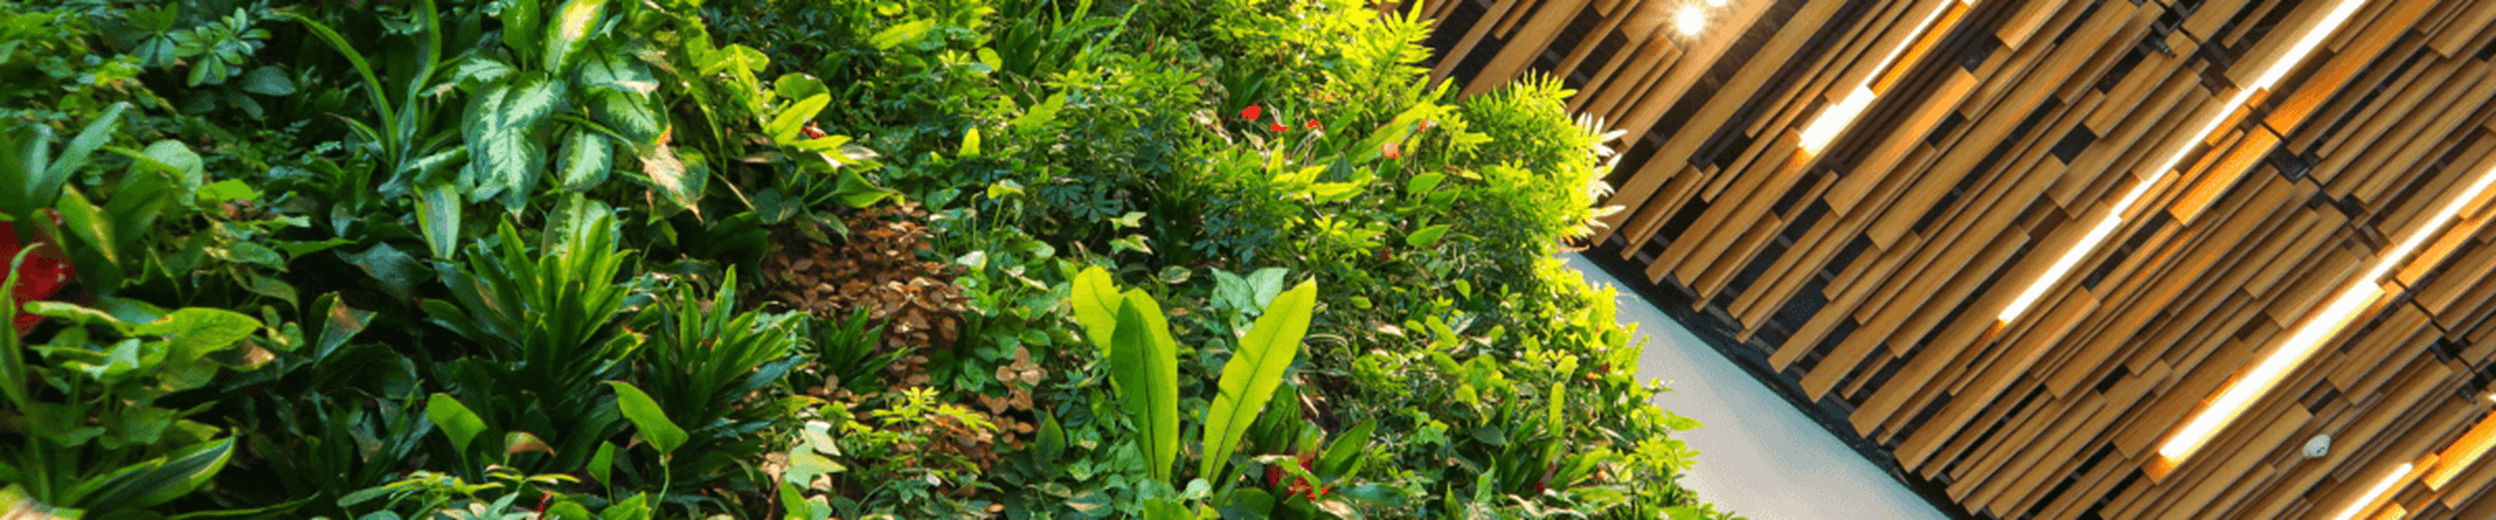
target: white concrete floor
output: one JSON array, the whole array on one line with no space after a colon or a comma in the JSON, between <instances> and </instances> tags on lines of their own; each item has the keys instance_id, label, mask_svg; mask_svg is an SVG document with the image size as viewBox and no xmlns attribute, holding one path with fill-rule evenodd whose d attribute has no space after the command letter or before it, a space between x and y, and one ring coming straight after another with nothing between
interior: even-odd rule
<instances>
[{"instance_id":1,"label":"white concrete floor","mask_svg":"<svg viewBox=\"0 0 2496 520\"><path fill-rule=\"evenodd\" d=\"M1637 333L1648 338L1640 367L1641 380L1663 379L1673 391L1654 397L1653 404L1702 422L1705 427L1677 435L1698 452L1696 467L1682 478L1682 484L1716 507L1756 520L1883 519L1947 520L1945 515L1850 448L1627 287L1578 254L1566 254L1568 265L1586 275L1590 284L1619 286L1619 320L1638 323Z\"/></svg>"}]
</instances>

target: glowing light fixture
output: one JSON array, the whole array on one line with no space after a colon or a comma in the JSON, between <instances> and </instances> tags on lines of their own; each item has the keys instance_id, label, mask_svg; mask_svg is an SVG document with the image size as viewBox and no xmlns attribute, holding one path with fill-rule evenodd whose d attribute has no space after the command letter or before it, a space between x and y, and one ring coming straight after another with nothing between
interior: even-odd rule
<instances>
[{"instance_id":1,"label":"glowing light fixture","mask_svg":"<svg viewBox=\"0 0 2496 520\"><path fill-rule=\"evenodd\" d=\"M2414 464L2403 464L2393 472L2335 517L2336 520L2351 520L2366 511L2374 502L2395 485L2404 480L2414 470Z\"/></svg>"},{"instance_id":2,"label":"glowing light fixture","mask_svg":"<svg viewBox=\"0 0 2496 520\"><path fill-rule=\"evenodd\" d=\"M2125 213L2172 170L2195 148L2193 144L2203 141L2255 93L2269 87L2292 70L2365 4L2365 0L2341 0L2317 25L2309 29L2289 50L2250 85L2241 90L2223 105L2224 109L2210 115L2193 137L2163 162L2121 199L2091 232L2072 247L1997 316L2002 323L2010 323L2023 314L2049 289L2070 273L2073 267L2098 246L2119 226Z\"/></svg>"},{"instance_id":3,"label":"glowing light fixture","mask_svg":"<svg viewBox=\"0 0 2496 520\"><path fill-rule=\"evenodd\" d=\"M1949 28L1935 28L1934 23L1953 8L1953 2L1944 2L1929 13L1916 27L1909 37L1890 50L1875 66L1872 73L1850 92L1845 99L1816 116L1801 135L1800 148L1807 153L1816 155L1832 140L1855 121L1878 95L1872 88L1875 81L1888 75L1898 59L1933 30L1945 31ZM1972 7L1975 0L1958 0L1957 4Z\"/></svg>"},{"instance_id":4,"label":"glowing light fixture","mask_svg":"<svg viewBox=\"0 0 2496 520\"><path fill-rule=\"evenodd\" d=\"M2436 456L2439 463L2426 469L2421 479L2431 488L2441 490L2488 452L2492 447L2496 447L2496 413L2483 419Z\"/></svg>"},{"instance_id":5,"label":"glowing light fixture","mask_svg":"<svg viewBox=\"0 0 2496 520\"><path fill-rule=\"evenodd\" d=\"M1712 7L1721 7L1725 5L1728 0L1707 0L1707 4Z\"/></svg>"},{"instance_id":6,"label":"glowing light fixture","mask_svg":"<svg viewBox=\"0 0 2496 520\"><path fill-rule=\"evenodd\" d=\"M2491 184L2496 184L2496 166L2491 166L2457 196L2453 198L2392 249L2384 253L2366 273L2332 300L2327 307L2304 324L2284 343L2263 358L2255 368L2227 388L2160 449L2161 456L2178 461L2189 456L2221 428L2232 422L2255 400L2267 393L2291 370L2308 358L2322 343L2355 318L2357 314L2386 292L2379 282L2414 252L2486 193Z\"/></svg>"},{"instance_id":7,"label":"glowing light fixture","mask_svg":"<svg viewBox=\"0 0 2496 520\"><path fill-rule=\"evenodd\" d=\"M1684 6L1679 15L1677 21L1677 27L1684 35L1697 35L1705 28L1705 11L1696 5Z\"/></svg>"}]
</instances>

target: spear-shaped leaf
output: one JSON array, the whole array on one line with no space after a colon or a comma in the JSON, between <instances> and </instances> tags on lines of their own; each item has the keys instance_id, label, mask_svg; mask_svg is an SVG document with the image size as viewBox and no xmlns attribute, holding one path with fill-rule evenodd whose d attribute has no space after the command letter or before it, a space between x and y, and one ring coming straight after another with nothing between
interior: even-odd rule
<instances>
[{"instance_id":1,"label":"spear-shaped leaf","mask_svg":"<svg viewBox=\"0 0 2496 520\"><path fill-rule=\"evenodd\" d=\"M1129 290L1119 309L1109 357L1112 378L1120 393L1122 406L1135 421L1154 479L1168 483L1178 448L1178 423L1176 377L1176 352L1157 302L1140 290Z\"/></svg>"},{"instance_id":2,"label":"spear-shaped leaf","mask_svg":"<svg viewBox=\"0 0 2496 520\"><path fill-rule=\"evenodd\" d=\"M1276 298L1241 341L1240 347L1222 371L1217 394L1206 416L1202 442L1205 449L1198 476L1210 479L1217 478L1251 423L1262 411L1282 381L1284 374L1300 351L1299 346L1311 322L1316 290L1313 280L1301 284Z\"/></svg>"}]
</instances>

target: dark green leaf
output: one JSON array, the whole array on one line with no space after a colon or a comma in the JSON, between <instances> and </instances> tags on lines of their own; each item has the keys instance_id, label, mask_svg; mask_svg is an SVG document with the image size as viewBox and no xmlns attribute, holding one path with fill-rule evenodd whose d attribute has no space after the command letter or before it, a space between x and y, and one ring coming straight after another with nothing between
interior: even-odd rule
<instances>
[{"instance_id":1,"label":"dark green leaf","mask_svg":"<svg viewBox=\"0 0 2496 520\"><path fill-rule=\"evenodd\" d=\"M457 452L464 456L474 439L486 431L488 427L479 416L457 399L445 393L435 393L427 400L426 415L428 420L443 431L452 441Z\"/></svg>"},{"instance_id":2,"label":"dark green leaf","mask_svg":"<svg viewBox=\"0 0 2496 520\"><path fill-rule=\"evenodd\" d=\"M360 269L379 283L383 289L396 299L405 300L413 297L414 286L423 280L422 266L408 255L385 243L375 246L359 253L340 253L341 258Z\"/></svg>"},{"instance_id":3,"label":"dark green leaf","mask_svg":"<svg viewBox=\"0 0 2496 520\"><path fill-rule=\"evenodd\" d=\"M247 73L242 77L241 88L247 92L268 96L286 96L295 93L297 88L294 82L282 70L274 66L262 66Z\"/></svg>"},{"instance_id":4,"label":"dark green leaf","mask_svg":"<svg viewBox=\"0 0 2496 520\"><path fill-rule=\"evenodd\" d=\"M617 381L607 382L617 393L617 404L623 415L641 430L643 438L659 451L662 457L669 457L675 449L686 442L688 434L670 420L655 401L636 387L628 383Z\"/></svg>"},{"instance_id":5,"label":"dark green leaf","mask_svg":"<svg viewBox=\"0 0 2496 520\"><path fill-rule=\"evenodd\" d=\"M457 189L445 182L436 181L423 183L416 187L417 218L422 233L433 258L446 261L455 257L459 244L459 230L465 205Z\"/></svg>"}]
</instances>

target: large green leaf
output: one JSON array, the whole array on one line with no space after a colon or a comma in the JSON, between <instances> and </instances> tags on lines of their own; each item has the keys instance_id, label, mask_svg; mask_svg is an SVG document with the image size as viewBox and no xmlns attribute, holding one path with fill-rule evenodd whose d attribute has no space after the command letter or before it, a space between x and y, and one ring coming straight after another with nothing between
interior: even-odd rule
<instances>
[{"instance_id":1,"label":"large green leaf","mask_svg":"<svg viewBox=\"0 0 2496 520\"><path fill-rule=\"evenodd\" d=\"M687 441L689 434L666 417L660 406L644 392L629 383L612 380L609 384L617 393L617 404L623 415L640 429L644 438L665 457L669 457L675 449Z\"/></svg>"},{"instance_id":2,"label":"large green leaf","mask_svg":"<svg viewBox=\"0 0 2496 520\"><path fill-rule=\"evenodd\" d=\"M188 493L203 484L221 470L232 457L233 439L229 437L190 446L170 457L162 457L130 465L82 483L73 494L82 497L73 504L79 507L100 508L143 507L164 503Z\"/></svg>"},{"instance_id":3,"label":"large green leaf","mask_svg":"<svg viewBox=\"0 0 2496 520\"><path fill-rule=\"evenodd\" d=\"M1109 359L1111 378L1121 396L1121 404L1136 424L1152 475L1164 483L1170 480L1178 448L1178 421L1176 379L1176 352L1157 302L1140 290L1130 290L1120 306Z\"/></svg>"},{"instance_id":4,"label":"large green leaf","mask_svg":"<svg viewBox=\"0 0 2496 520\"><path fill-rule=\"evenodd\" d=\"M455 257L459 243L458 231L462 222L462 211L465 205L458 190L447 183L437 181L423 183L416 188L417 218L429 250L435 259L447 261Z\"/></svg>"},{"instance_id":5,"label":"large green leaf","mask_svg":"<svg viewBox=\"0 0 2496 520\"><path fill-rule=\"evenodd\" d=\"M602 125L632 141L632 146L645 148L655 145L668 128L666 122L661 119L659 113L648 106L640 96L611 90L600 90L591 98L590 105L591 116Z\"/></svg>"},{"instance_id":6,"label":"large green leaf","mask_svg":"<svg viewBox=\"0 0 2496 520\"><path fill-rule=\"evenodd\" d=\"M806 124L813 120L816 114L829 104L830 98L829 94L817 94L798 101L783 109L768 122L764 129L775 143L786 144L797 142L799 134Z\"/></svg>"},{"instance_id":7,"label":"large green leaf","mask_svg":"<svg viewBox=\"0 0 2496 520\"><path fill-rule=\"evenodd\" d=\"M546 71L557 74L565 74L580 52L586 47L588 38L598 20L607 0L570 0L559 7L545 29L544 62Z\"/></svg>"},{"instance_id":8,"label":"large green leaf","mask_svg":"<svg viewBox=\"0 0 2496 520\"><path fill-rule=\"evenodd\" d=\"M543 73L532 72L518 75L489 87L470 99L461 128L462 136L470 152L470 160L461 185L474 189L473 195L477 200L499 199L505 207L515 209L524 204L529 190L534 188L545 161L545 147L540 140L543 133L535 130L539 123L562 108L564 84Z\"/></svg>"},{"instance_id":9,"label":"large green leaf","mask_svg":"<svg viewBox=\"0 0 2496 520\"><path fill-rule=\"evenodd\" d=\"M1313 279L1281 294L1241 340L1240 347L1223 369L1216 395L1206 416L1202 442L1204 447L1200 475L1205 478L1217 478L1249 426L1269 401L1300 349L1300 342L1308 329L1313 311L1316 290Z\"/></svg>"},{"instance_id":10,"label":"large green leaf","mask_svg":"<svg viewBox=\"0 0 2496 520\"><path fill-rule=\"evenodd\" d=\"M1097 266L1088 268L1074 277L1070 302L1077 320L1093 343L1106 350L1111 348L1111 338L1118 324L1117 313L1124 297L1120 295L1109 272Z\"/></svg>"},{"instance_id":11,"label":"large green leaf","mask_svg":"<svg viewBox=\"0 0 2496 520\"><path fill-rule=\"evenodd\" d=\"M427 418L450 437L457 452L464 458L469 447L475 438L487 430L487 426L479 416L463 403L448 394L435 393L427 401L426 414Z\"/></svg>"},{"instance_id":12,"label":"large green leaf","mask_svg":"<svg viewBox=\"0 0 2496 520\"><path fill-rule=\"evenodd\" d=\"M12 212L29 210L50 204L68 178L78 169L84 166L92 153L109 142L121 115L131 104L121 101L112 105L71 139L49 166L34 164L26 165L31 171L40 173L27 179L23 187L24 198L20 201L28 207L0 208Z\"/></svg>"},{"instance_id":13,"label":"large green leaf","mask_svg":"<svg viewBox=\"0 0 2496 520\"><path fill-rule=\"evenodd\" d=\"M563 146L559 177L563 191L585 191L606 181L613 164L613 154L606 138L595 132L577 129L570 131Z\"/></svg>"},{"instance_id":14,"label":"large green leaf","mask_svg":"<svg viewBox=\"0 0 2496 520\"><path fill-rule=\"evenodd\" d=\"M170 336L165 364L176 365L196 360L208 353L224 349L248 337L263 326L260 321L244 314L221 309L207 308L182 308L134 329L137 334L153 336L160 335Z\"/></svg>"}]
</instances>

